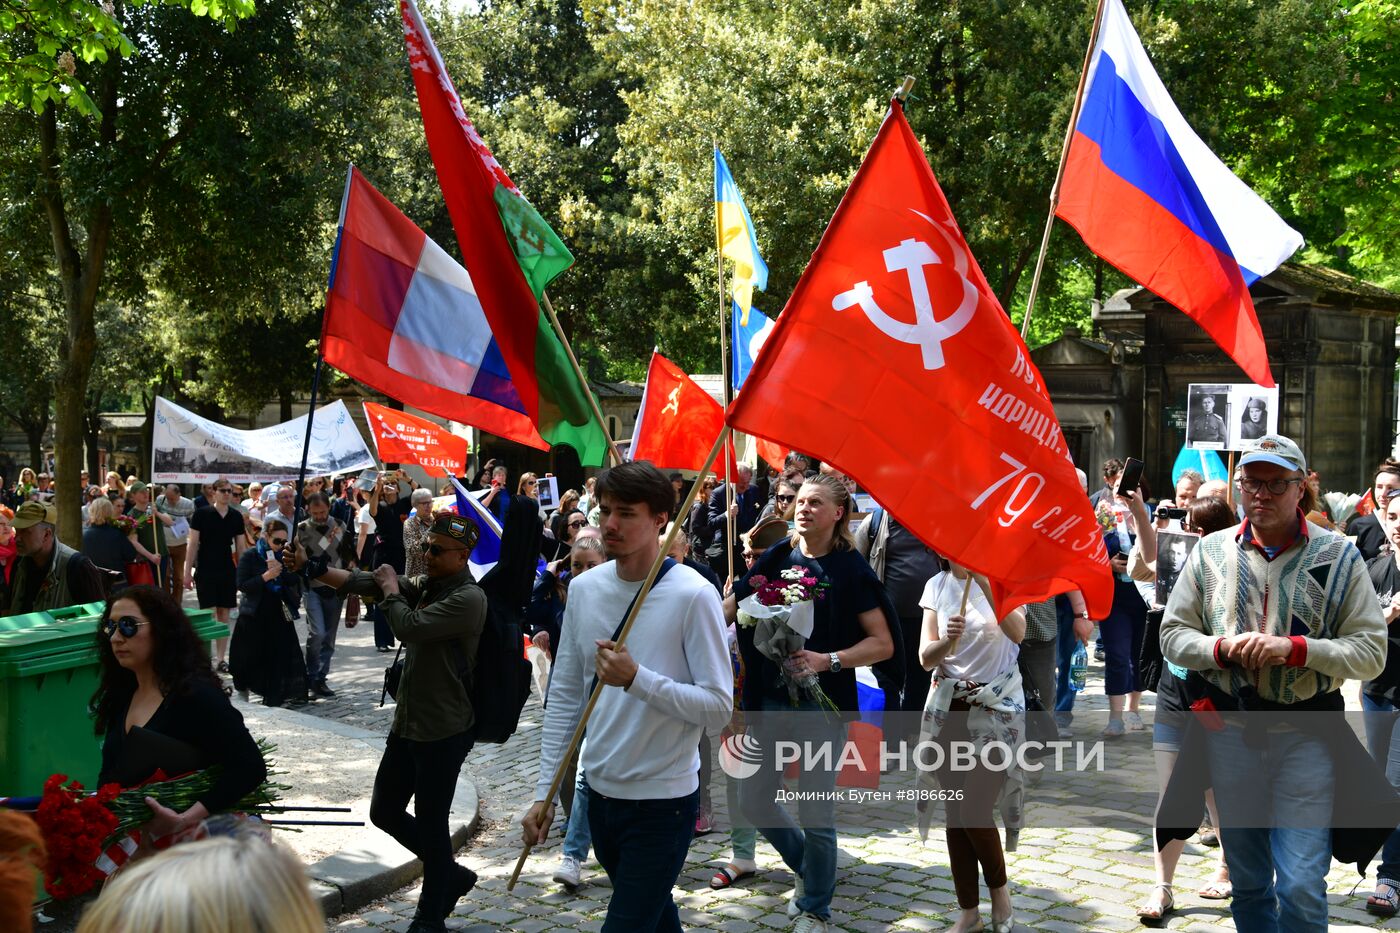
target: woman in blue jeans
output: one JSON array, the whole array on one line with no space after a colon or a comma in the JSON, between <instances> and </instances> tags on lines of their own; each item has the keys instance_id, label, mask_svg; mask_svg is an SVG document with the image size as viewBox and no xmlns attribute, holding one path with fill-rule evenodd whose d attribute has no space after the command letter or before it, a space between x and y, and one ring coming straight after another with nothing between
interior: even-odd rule
<instances>
[{"instance_id":1,"label":"woman in blue jeans","mask_svg":"<svg viewBox=\"0 0 1400 933\"><path fill-rule=\"evenodd\" d=\"M1400 628L1396 624L1400 617L1400 498L1391 498L1376 512L1391 547L1368 562L1368 573L1376 590L1389 635L1385 666L1380 676L1362 684L1361 698L1368 749L1393 786L1400 788L1400 731L1395 728L1400 712ZM1388 917L1400 912L1400 830L1396 830L1383 846L1375 891L1368 897L1366 908L1372 914Z\"/></svg>"},{"instance_id":2,"label":"woman in blue jeans","mask_svg":"<svg viewBox=\"0 0 1400 933\"><path fill-rule=\"evenodd\" d=\"M746 670L743 705L750 713L750 731L759 752L758 772L743 780L739 800L745 817L777 850L796 877L788 913L799 933L826 933L836 878L837 849L834 811L835 768L802 768L798 788L821 799L800 801L797 821L774 799L782 784L782 770L775 756L777 741L796 741L803 748L830 745L833 763L844 748L845 723L859 714L854 668L891 658L895 645L881 604L880 582L854 546L847 520L851 510L850 493L837 474L821 474L803 482L795 502L795 533L765 551L724 602L728 621L737 620L737 603L754 593L756 576L778 581L783 570L799 566L826 588L814 605L815 624L803 650L796 651L781 668L756 648L753 627L739 623L736 637ZM824 711L808 696L792 704L783 671L799 675L815 671L823 693L841 712L840 716Z\"/></svg>"}]
</instances>

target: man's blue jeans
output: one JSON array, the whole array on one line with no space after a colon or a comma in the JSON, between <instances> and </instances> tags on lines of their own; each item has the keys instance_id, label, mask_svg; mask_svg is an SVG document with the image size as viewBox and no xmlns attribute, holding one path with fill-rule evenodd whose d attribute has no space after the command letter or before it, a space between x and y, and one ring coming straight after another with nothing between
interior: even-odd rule
<instances>
[{"instance_id":1,"label":"man's blue jeans","mask_svg":"<svg viewBox=\"0 0 1400 933\"><path fill-rule=\"evenodd\" d=\"M1075 702L1075 693L1071 685L1071 661L1077 642L1074 632L1074 614L1067 599L1059 596L1056 600L1056 607L1058 628L1056 684L1054 707L1056 723L1062 727L1067 727L1071 724Z\"/></svg>"},{"instance_id":2,"label":"man's blue jeans","mask_svg":"<svg viewBox=\"0 0 1400 933\"><path fill-rule=\"evenodd\" d=\"M307 619L307 639L305 652L308 680L312 685L326 680L329 673L331 659L334 652L344 598L320 595L313 586L304 594Z\"/></svg>"},{"instance_id":3,"label":"man's blue jeans","mask_svg":"<svg viewBox=\"0 0 1400 933\"><path fill-rule=\"evenodd\" d=\"M590 788L586 794L588 820L596 856L610 879L613 889L602 933L680 933L682 928L672 891L687 856L699 807L699 789L684 797L671 799L630 800L609 798Z\"/></svg>"},{"instance_id":4,"label":"man's blue jeans","mask_svg":"<svg viewBox=\"0 0 1400 933\"><path fill-rule=\"evenodd\" d=\"M1232 912L1238 933L1314 933L1328 929L1326 874L1331 862L1331 824L1333 796L1333 764L1322 739L1293 729L1263 732L1259 748L1245 745L1242 718L1254 714L1226 714L1226 729L1208 734L1211 777L1220 815L1222 844L1233 887Z\"/></svg>"},{"instance_id":5,"label":"man's blue jeans","mask_svg":"<svg viewBox=\"0 0 1400 933\"><path fill-rule=\"evenodd\" d=\"M1384 770L1387 778L1393 787L1400 788L1400 732L1395 729L1400 713L1395 704L1389 701L1372 699L1362 692L1361 703L1364 711L1363 718L1368 749L1374 759ZM1400 883L1400 829L1390 835L1382 849L1381 862L1377 871L1377 879Z\"/></svg>"},{"instance_id":6,"label":"man's blue jeans","mask_svg":"<svg viewBox=\"0 0 1400 933\"><path fill-rule=\"evenodd\" d=\"M797 742L805 757L808 742L814 749L828 743L832 745L832 764L839 760L846 737L845 723L819 710L815 705L793 706L764 703L762 714L751 723L750 733L757 742L762 755L757 772L740 783L740 801L744 817L774 846L786 863L804 882L804 896L796 901L799 910L828 920L836 882L837 842L834 793L837 768L799 768L798 787L802 793L816 792L817 799L799 799L797 822L776 800L782 786L783 768L776 763L776 742Z\"/></svg>"},{"instance_id":7,"label":"man's blue jeans","mask_svg":"<svg viewBox=\"0 0 1400 933\"><path fill-rule=\"evenodd\" d=\"M563 855L570 856L576 859L581 863L587 860L591 844L591 835L589 825L589 790L584 773L580 770L577 775L571 811L568 815L568 823L562 849Z\"/></svg>"}]
</instances>

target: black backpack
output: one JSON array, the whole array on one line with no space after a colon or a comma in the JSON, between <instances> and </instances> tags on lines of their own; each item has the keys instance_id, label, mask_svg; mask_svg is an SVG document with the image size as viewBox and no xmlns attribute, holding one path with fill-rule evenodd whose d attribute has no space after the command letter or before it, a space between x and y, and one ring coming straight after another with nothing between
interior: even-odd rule
<instances>
[{"instance_id":1,"label":"black backpack","mask_svg":"<svg viewBox=\"0 0 1400 933\"><path fill-rule=\"evenodd\" d=\"M521 714L530 694L533 673L531 664L524 656L524 619L533 588L539 558L543 527L535 500L520 495L511 500L503 526L500 560L480 581L488 599L488 613L477 650L476 669L470 678L464 678L475 715L475 742L505 743L517 730Z\"/></svg>"},{"instance_id":2,"label":"black backpack","mask_svg":"<svg viewBox=\"0 0 1400 933\"><path fill-rule=\"evenodd\" d=\"M523 629L518 616L499 609L499 601L488 598L487 616L478 646L475 671L462 678L475 714L474 742L503 744L516 732L524 706L529 697L532 679L532 665L523 655ZM454 642L460 665L465 666L459 642Z\"/></svg>"}]
</instances>

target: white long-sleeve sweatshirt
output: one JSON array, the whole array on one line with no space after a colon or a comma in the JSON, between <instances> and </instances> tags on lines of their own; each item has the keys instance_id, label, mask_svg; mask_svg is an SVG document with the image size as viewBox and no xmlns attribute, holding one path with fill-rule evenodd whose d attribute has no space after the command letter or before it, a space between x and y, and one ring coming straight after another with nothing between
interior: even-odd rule
<instances>
[{"instance_id":1,"label":"white long-sleeve sweatshirt","mask_svg":"<svg viewBox=\"0 0 1400 933\"><path fill-rule=\"evenodd\" d=\"M591 787L607 797L622 799L671 799L688 795L698 789L698 744L703 730L721 728L730 718L733 702L733 676L721 605L714 587L692 569L677 564L651 590L624 645L640 667L630 688L604 686L588 725L580 765ZM610 639L642 583L619 580L616 563L609 561L572 580L549 692L543 729L536 800L545 800L555 771L576 726L595 673L596 641Z\"/></svg>"}]
</instances>

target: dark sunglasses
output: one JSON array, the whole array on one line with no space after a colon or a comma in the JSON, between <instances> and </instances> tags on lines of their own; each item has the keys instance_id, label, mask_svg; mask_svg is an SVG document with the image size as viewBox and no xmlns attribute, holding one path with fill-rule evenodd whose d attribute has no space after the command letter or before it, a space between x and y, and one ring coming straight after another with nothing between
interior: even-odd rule
<instances>
[{"instance_id":1,"label":"dark sunglasses","mask_svg":"<svg viewBox=\"0 0 1400 933\"><path fill-rule=\"evenodd\" d=\"M446 547L433 543L423 542L420 546L421 550L426 554L434 556L440 556L444 553L452 551L460 551L466 549L461 547Z\"/></svg>"},{"instance_id":2,"label":"dark sunglasses","mask_svg":"<svg viewBox=\"0 0 1400 933\"><path fill-rule=\"evenodd\" d=\"M797 496L794 495L777 495L775 498L778 503L786 503L793 502Z\"/></svg>"},{"instance_id":3,"label":"dark sunglasses","mask_svg":"<svg viewBox=\"0 0 1400 933\"><path fill-rule=\"evenodd\" d=\"M581 520L568 521L567 526L569 528L579 528L583 527L587 524L586 520Z\"/></svg>"},{"instance_id":4,"label":"dark sunglasses","mask_svg":"<svg viewBox=\"0 0 1400 933\"><path fill-rule=\"evenodd\" d=\"M270 538L270 543L275 547L286 546L288 539L283 537Z\"/></svg>"},{"instance_id":5,"label":"dark sunglasses","mask_svg":"<svg viewBox=\"0 0 1400 933\"><path fill-rule=\"evenodd\" d=\"M109 618L102 623L102 630L109 639L113 636L114 632L119 631L126 638L131 638L136 635L139 627L150 623L131 616L124 616L114 620Z\"/></svg>"}]
</instances>

